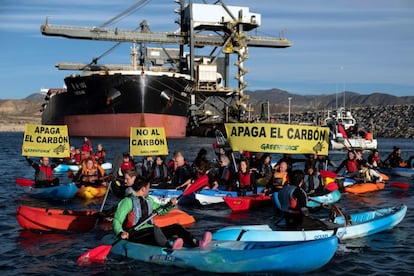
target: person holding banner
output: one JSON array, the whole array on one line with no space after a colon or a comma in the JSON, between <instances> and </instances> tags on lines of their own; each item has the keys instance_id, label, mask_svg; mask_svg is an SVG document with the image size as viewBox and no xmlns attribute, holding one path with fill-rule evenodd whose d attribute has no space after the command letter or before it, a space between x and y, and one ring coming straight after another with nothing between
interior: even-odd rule
<instances>
[{"instance_id":1,"label":"person holding banner","mask_svg":"<svg viewBox=\"0 0 414 276\"><path fill-rule=\"evenodd\" d=\"M40 164L37 163L33 161L30 157L26 156L26 159L30 166L32 166L35 170L35 182L34 187L39 188L50 187L59 185L59 180L58 178L54 178L53 171L53 169L57 166L54 164L49 164L49 157L41 157L40 160Z\"/></svg>"}]
</instances>

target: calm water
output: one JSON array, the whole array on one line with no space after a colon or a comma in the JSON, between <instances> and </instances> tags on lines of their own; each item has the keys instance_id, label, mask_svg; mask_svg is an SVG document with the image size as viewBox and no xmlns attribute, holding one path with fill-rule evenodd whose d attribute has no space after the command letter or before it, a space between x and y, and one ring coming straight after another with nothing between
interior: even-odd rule
<instances>
[{"instance_id":1,"label":"calm water","mask_svg":"<svg viewBox=\"0 0 414 276\"><path fill-rule=\"evenodd\" d=\"M182 275L200 275L200 272L148 264L126 259L117 259L112 255L105 265L93 265L85 267L77 267L76 260L81 254L98 245L102 236L107 233L96 231L80 234L41 234L22 230L15 219L15 209L20 204L63 207L74 209L99 209L101 201L85 202L78 199L66 203L41 201L28 198L15 183L15 177L33 178L33 170L21 155L22 133L0 133L0 206L1 210L0 231L0 269L3 275L96 275L101 274L114 275L167 275L178 273ZM307 275L398 275L414 273L414 230L412 226L414 222L413 207L413 188L402 190L387 186L385 190L361 196L345 195L338 204L344 211L349 212L396 205L402 203L408 205L408 211L404 220L393 230L368 237L348 241L340 246L334 258L323 268ZM206 230L212 231L225 225L271 223L276 221L271 208L254 211L234 216L226 206L200 207L194 206L180 206L196 218L196 223L189 228L198 237ZM182 150L188 160L192 161L201 147L205 147L209 152L210 158L215 157L211 146L215 138L187 138L168 141L170 154L175 150ZM413 140L379 139L379 149L384 159L394 145L399 146L403 151L404 158L414 154ZM128 139L93 139L94 149L99 141L104 145L110 160L117 154L128 150L129 144ZM338 163L345 158L345 153L333 152L330 158ZM118 201L110 195L105 206L112 206ZM393 178L392 181L404 181L414 185L412 179ZM77 146L81 145L81 139L72 138L70 143ZM275 155L273 159L277 160L279 156Z\"/></svg>"}]
</instances>

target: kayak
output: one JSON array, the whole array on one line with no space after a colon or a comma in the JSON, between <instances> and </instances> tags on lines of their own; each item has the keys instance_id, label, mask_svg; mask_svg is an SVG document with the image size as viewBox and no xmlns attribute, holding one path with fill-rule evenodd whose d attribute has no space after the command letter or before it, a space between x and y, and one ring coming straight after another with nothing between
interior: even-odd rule
<instances>
[{"instance_id":1,"label":"kayak","mask_svg":"<svg viewBox=\"0 0 414 276\"><path fill-rule=\"evenodd\" d=\"M78 191L76 194L78 197L85 199L92 199L101 197L105 195L107 188L107 186L101 186L97 187L89 186L82 186Z\"/></svg>"},{"instance_id":2,"label":"kayak","mask_svg":"<svg viewBox=\"0 0 414 276\"><path fill-rule=\"evenodd\" d=\"M81 211L77 211L65 209L57 209L19 205L16 211L16 218L20 226L25 229L43 231L64 231L83 232L87 232L93 229L97 220L96 211L89 210Z\"/></svg>"},{"instance_id":3,"label":"kayak","mask_svg":"<svg viewBox=\"0 0 414 276\"><path fill-rule=\"evenodd\" d=\"M97 211L91 210L83 210L77 211L65 209L58 209L20 205L16 211L16 218L20 226L24 229L42 231L61 231L84 232L91 231L95 226L99 217ZM194 217L178 209L172 209L170 212L162 216L154 216L154 223L161 227L177 223L184 225L189 225L195 222ZM101 229L108 231L112 229L111 222L104 221L99 223Z\"/></svg>"},{"instance_id":4,"label":"kayak","mask_svg":"<svg viewBox=\"0 0 414 276\"><path fill-rule=\"evenodd\" d=\"M23 187L25 193L29 194L32 197L40 199L47 199L66 200L73 199L78 191L78 189L75 183L72 182L68 184L61 184L56 186L40 188L36 188L32 186L27 186Z\"/></svg>"},{"instance_id":5,"label":"kayak","mask_svg":"<svg viewBox=\"0 0 414 276\"><path fill-rule=\"evenodd\" d=\"M183 190L169 189L157 189L151 188L149 192L149 196L153 198L156 203L163 205L170 201L171 198L177 198L183 194Z\"/></svg>"},{"instance_id":6,"label":"kayak","mask_svg":"<svg viewBox=\"0 0 414 276\"><path fill-rule=\"evenodd\" d=\"M262 206L267 205L271 203L271 197L267 195L261 194L254 194L250 195L237 197L229 197L227 196L223 197L223 199L227 205L231 208L233 212L243 212L247 211L252 208L256 208Z\"/></svg>"},{"instance_id":7,"label":"kayak","mask_svg":"<svg viewBox=\"0 0 414 276\"><path fill-rule=\"evenodd\" d=\"M58 173L62 173L70 171L77 172L80 168L82 166L75 164L67 164L61 163L54 168L54 172ZM106 162L101 165L104 170L111 170L112 168L112 163Z\"/></svg>"},{"instance_id":8,"label":"kayak","mask_svg":"<svg viewBox=\"0 0 414 276\"><path fill-rule=\"evenodd\" d=\"M307 207L313 208L315 207L319 207L322 203L331 204L338 202L341 198L341 192L338 190L334 190L334 191L321 195L313 195L309 196L309 201L308 199Z\"/></svg>"},{"instance_id":9,"label":"kayak","mask_svg":"<svg viewBox=\"0 0 414 276\"><path fill-rule=\"evenodd\" d=\"M373 183L358 183L344 188L345 192L356 194L358 194L382 190L385 188L385 184L383 183L377 183L379 184Z\"/></svg>"},{"instance_id":10,"label":"kayak","mask_svg":"<svg viewBox=\"0 0 414 276\"><path fill-rule=\"evenodd\" d=\"M322 195L320 195L308 196L307 207L309 208L313 208L318 207L322 204L324 203L329 205L334 203L340 200L341 198L341 193L339 190L335 190ZM281 205L278 196L278 192L274 192L272 196L272 199L279 210L281 210Z\"/></svg>"},{"instance_id":11,"label":"kayak","mask_svg":"<svg viewBox=\"0 0 414 276\"><path fill-rule=\"evenodd\" d=\"M179 250L175 250L154 246L130 242L126 240L121 240L112 246L110 253L142 261L159 265L166 265L208 272L219 273L263 273L267 272L276 273L304 273L316 270L322 267L332 259L338 246L338 239L334 236L328 238L318 240L302 242L253 242L231 241L212 241L203 249L198 247L194 248L183 248ZM106 235L103 240L105 244L113 244L115 240L113 235Z\"/></svg>"},{"instance_id":12,"label":"kayak","mask_svg":"<svg viewBox=\"0 0 414 276\"><path fill-rule=\"evenodd\" d=\"M380 232L391 229L400 223L406 215L407 209L406 205L383 208L371 211L350 214L351 225L346 225L346 220L341 216L335 218L334 223L338 225L336 236L341 240L345 240L368 236ZM315 240L328 237L335 235L335 230L303 230L299 231L291 230L281 230L273 231L269 225L246 225L244 226L230 226L219 229L213 235L213 240L229 240L252 241L257 241L261 242L268 241L296 241Z\"/></svg>"}]
</instances>

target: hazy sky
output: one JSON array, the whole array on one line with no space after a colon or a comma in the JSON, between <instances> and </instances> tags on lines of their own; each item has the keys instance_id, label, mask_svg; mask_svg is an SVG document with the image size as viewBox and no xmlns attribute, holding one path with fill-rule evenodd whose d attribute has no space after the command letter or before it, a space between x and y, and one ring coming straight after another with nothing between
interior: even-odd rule
<instances>
[{"instance_id":1,"label":"hazy sky","mask_svg":"<svg viewBox=\"0 0 414 276\"><path fill-rule=\"evenodd\" d=\"M250 12L262 14L262 25L252 35L277 37L281 34L293 43L293 47L282 49L258 48L249 48L249 58L245 65L249 71L244 78L249 84L246 90L278 88L302 95L311 94L332 94L345 90L365 94L376 92L382 92L400 96L414 96L414 0L292 0L225 0L224 4L250 7ZM0 64L1 99L16 98L23 98L43 88L64 87L63 78L73 72L57 70L54 65L58 62L80 62L89 63L92 58L100 56L116 43L110 42L80 40L42 36L40 32L40 25L44 23L46 16L50 16L49 23L54 25L99 26L111 19L138 1L134 0L2 0L0 4L0 35L1 39ZM177 30L178 25L173 22L179 16L172 11L179 6L172 0L152 0L122 21L107 27L135 30L145 18L153 32L169 32ZM125 43L100 61L103 63L130 63L130 43Z\"/></svg>"}]
</instances>

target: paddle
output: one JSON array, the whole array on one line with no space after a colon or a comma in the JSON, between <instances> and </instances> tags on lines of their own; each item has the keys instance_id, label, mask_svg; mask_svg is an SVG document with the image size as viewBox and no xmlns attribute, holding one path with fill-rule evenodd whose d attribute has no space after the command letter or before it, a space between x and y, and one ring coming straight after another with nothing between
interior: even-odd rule
<instances>
[{"instance_id":1,"label":"paddle","mask_svg":"<svg viewBox=\"0 0 414 276\"><path fill-rule=\"evenodd\" d=\"M16 184L17 184L22 187L26 187L31 186L35 184L35 181L33 180L28 179L24 178L16 178Z\"/></svg>"},{"instance_id":2,"label":"paddle","mask_svg":"<svg viewBox=\"0 0 414 276\"><path fill-rule=\"evenodd\" d=\"M390 186L403 189L409 189L410 185L409 183L403 182L389 182L390 184Z\"/></svg>"},{"instance_id":3,"label":"paddle","mask_svg":"<svg viewBox=\"0 0 414 276\"><path fill-rule=\"evenodd\" d=\"M87 265L91 263L96 262L100 263L104 261L109 253L112 247L123 239L119 237L110 245L102 245L94 248L81 255L77 260L78 265ZM208 184L208 179L207 174L197 180L184 191L177 199L178 200L184 196L190 195L192 193L202 188ZM163 209L168 208L170 203L167 203L164 207L159 209L156 213L154 213L149 217L138 225L131 227L131 229L138 228L144 224L163 211Z\"/></svg>"},{"instance_id":4,"label":"paddle","mask_svg":"<svg viewBox=\"0 0 414 276\"><path fill-rule=\"evenodd\" d=\"M118 171L122 164L123 159L123 155L122 154L118 154L115 158L113 162L113 164L112 175L107 187L107 188L103 201L99 210L99 212L102 212L108 196L111 185L113 181L116 181Z\"/></svg>"}]
</instances>

